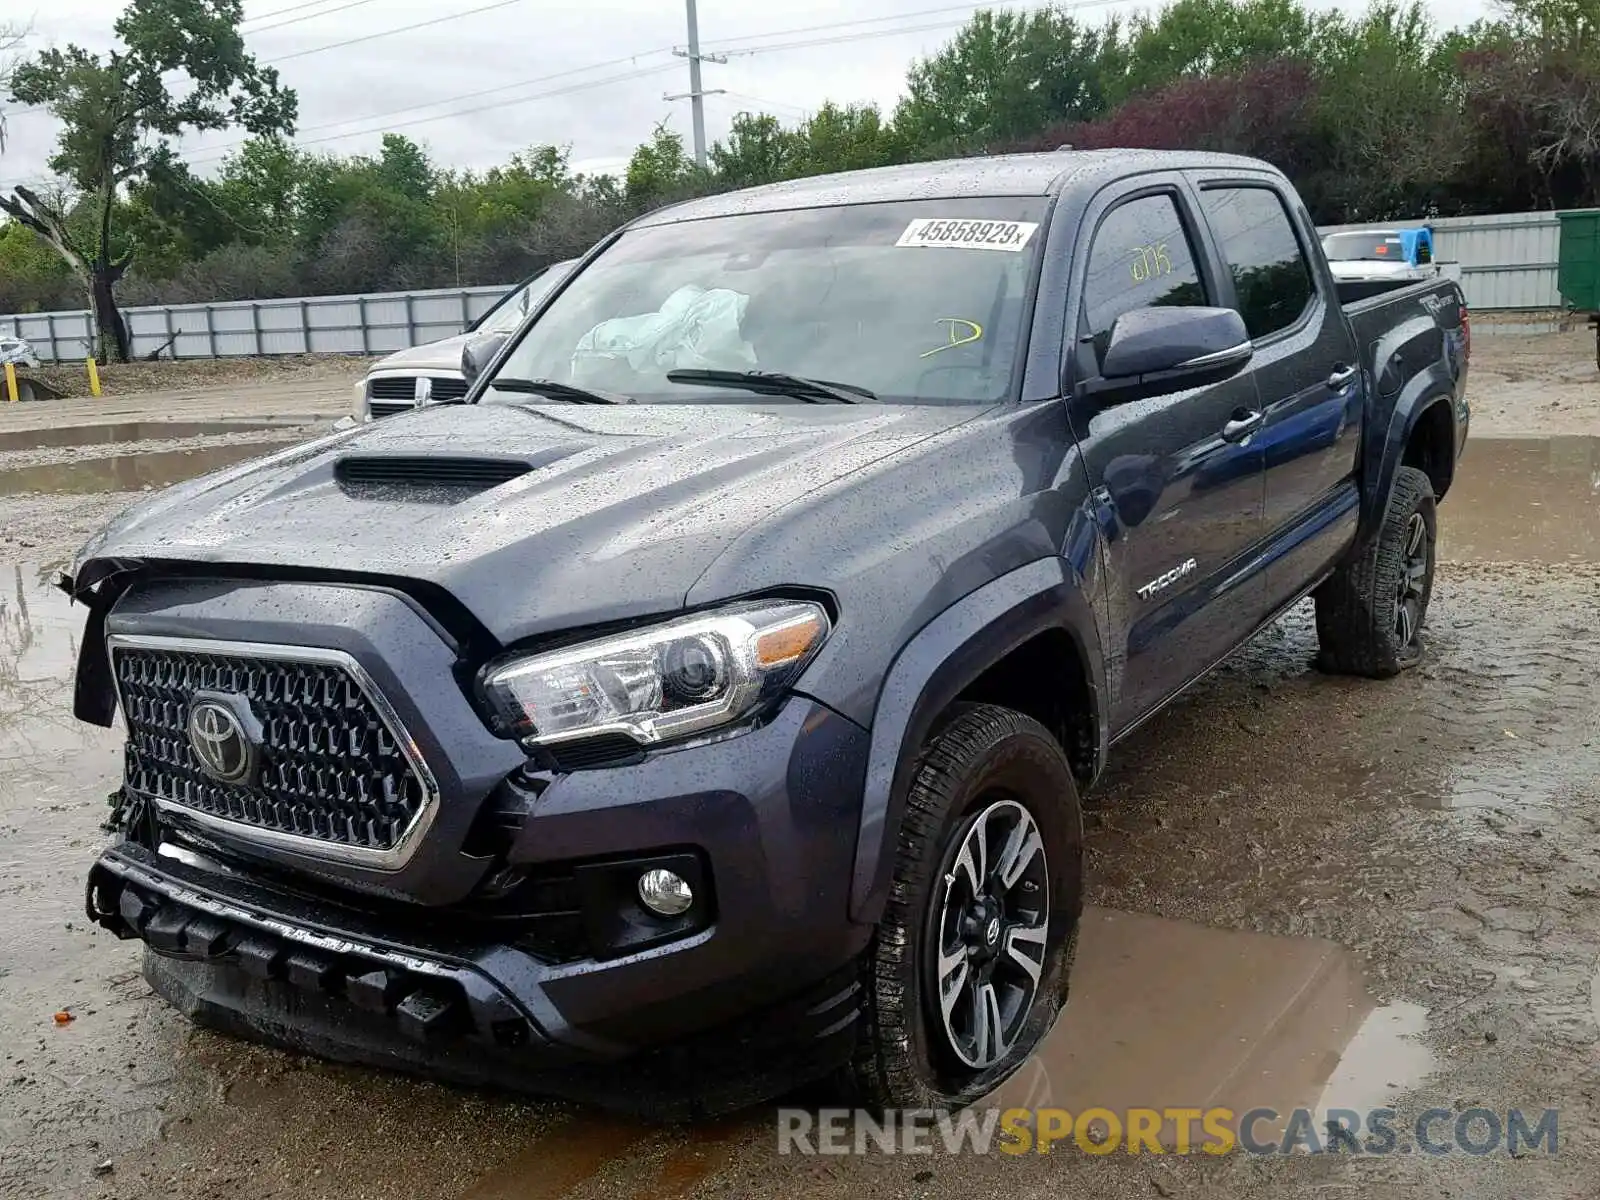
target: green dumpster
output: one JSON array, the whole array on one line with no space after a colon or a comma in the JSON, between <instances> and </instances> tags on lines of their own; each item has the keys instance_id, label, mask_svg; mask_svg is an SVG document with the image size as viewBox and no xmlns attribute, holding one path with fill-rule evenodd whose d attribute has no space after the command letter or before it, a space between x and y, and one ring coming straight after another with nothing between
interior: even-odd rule
<instances>
[{"instance_id":1,"label":"green dumpster","mask_svg":"<svg viewBox=\"0 0 1600 1200\"><path fill-rule=\"evenodd\" d=\"M1596 361L1600 366L1600 208L1559 212L1560 238L1558 261L1558 289L1565 303L1573 310L1587 313L1596 333Z\"/></svg>"}]
</instances>

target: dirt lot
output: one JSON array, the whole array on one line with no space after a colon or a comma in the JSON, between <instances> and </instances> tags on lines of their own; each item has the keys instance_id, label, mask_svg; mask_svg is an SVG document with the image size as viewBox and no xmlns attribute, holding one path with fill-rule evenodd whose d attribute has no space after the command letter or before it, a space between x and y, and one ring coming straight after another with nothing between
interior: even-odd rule
<instances>
[{"instance_id":1,"label":"dirt lot","mask_svg":"<svg viewBox=\"0 0 1600 1200\"><path fill-rule=\"evenodd\" d=\"M1580 326L1568 332L1531 334L1502 333L1490 334L1475 330L1469 385L1475 433L1503 435L1526 434L1594 433L1600 426L1600 370L1596 363L1595 333L1587 327Z\"/></svg>"},{"instance_id":2,"label":"dirt lot","mask_svg":"<svg viewBox=\"0 0 1600 1200\"><path fill-rule=\"evenodd\" d=\"M149 996L135 950L83 925L81 885L120 760L117 736L72 722L68 694L82 617L45 585L50 571L131 494L257 451L300 432L283 404L215 399L239 419L289 415L290 427L215 432L124 430L74 444L7 448L0 423L0 900L0 1194L9 1197L519 1197L991 1197L1468 1197L1474 1200L1587 1199L1600 1193L1600 997L1600 678L1600 383L1588 334L1474 339L1474 441L1441 517L1442 562L1423 667L1386 684L1321 677L1309 668L1315 641L1307 609L1298 609L1117 750L1110 774L1088 799L1091 910L1067 1013L1023 1081L1034 1103L1066 1105L1397 1107L1404 1123L1424 1108L1559 1111L1559 1153L1136 1157L1112 1155L781 1157L770 1111L690 1130L646 1128L563 1104L516 1102L298 1058L195 1031ZM155 399L112 418L124 422L176 415Z\"/></svg>"},{"instance_id":3,"label":"dirt lot","mask_svg":"<svg viewBox=\"0 0 1600 1200\"><path fill-rule=\"evenodd\" d=\"M365 372L372 360L364 356L290 355L259 358L141 362L108 365L98 369L104 398L120 398L156 392L176 392L266 386L289 390L353 382ZM90 387L86 364L73 363L29 369L25 372L66 397L90 398Z\"/></svg>"}]
</instances>

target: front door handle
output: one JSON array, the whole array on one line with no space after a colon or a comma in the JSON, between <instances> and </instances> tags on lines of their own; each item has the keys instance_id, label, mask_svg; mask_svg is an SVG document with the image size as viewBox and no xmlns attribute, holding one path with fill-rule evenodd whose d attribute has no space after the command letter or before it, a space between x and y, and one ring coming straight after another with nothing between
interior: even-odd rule
<instances>
[{"instance_id":1,"label":"front door handle","mask_svg":"<svg viewBox=\"0 0 1600 1200\"><path fill-rule=\"evenodd\" d=\"M1221 436L1226 441L1234 443L1242 442L1263 425L1264 415L1260 410L1235 409L1231 418L1222 428Z\"/></svg>"},{"instance_id":2,"label":"front door handle","mask_svg":"<svg viewBox=\"0 0 1600 1200\"><path fill-rule=\"evenodd\" d=\"M1340 367L1335 369L1333 373L1327 378L1327 387L1331 390L1337 391L1342 389L1347 385L1357 376L1359 368L1354 366L1348 367Z\"/></svg>"}]
</instances>

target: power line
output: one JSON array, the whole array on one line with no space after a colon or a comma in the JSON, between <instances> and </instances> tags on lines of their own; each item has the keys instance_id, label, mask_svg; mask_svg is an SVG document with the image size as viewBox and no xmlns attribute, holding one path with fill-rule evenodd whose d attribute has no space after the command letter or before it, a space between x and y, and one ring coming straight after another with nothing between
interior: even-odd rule
<instances>
[{"instance_id":1,"label":"power line","mask_svg":"<svg viewBox=\"0 0 1600 1200\"><path fill-rule=\"evenodd\" d=\"M415 25L384 31L293 53L279 59L267 60L267 65L282 61L410 30L451 18L439 18ZM348 0L336 7L241 32L250 35L277 29L375 2L377 0ZM276 10L255 18L246 18L245 24L323 4L329 0L308 0L308 2ZM33 105L0 112L0 118L9 119L18 116L48 113L48 105ZM487 8L503 7L521 0L503 0ZM454 15L467 16L486 9L477 9Z\"/></svg>"},{"instance_id":2,"label":"power line","mask_svg":"<svg viewBox=\"0 0 1600 1200\"><path fill-rule=\"evenodd\" d=\"M741 48L729 48L721 52L729 56L751 56L764 53L838 44L960 27L967 23L967 18L885 29L864 31L834 36L758 45ZM1080 0L1076 3L1055 6L1058 10L1072 11L1106 6L1120 2L1120 0ZM831 27L842 27L859 22L839 22ZM983 5L987 10L1006 5ZM962 11L972 12L977 10L963 5ZM831 26L824 25L811 28L821 31Z\"/></svg>"},{"instance_id":3,"label":"power line","mask_svg":"<svg viewBox=\"0 0 1600 1200\"><path fill-rule=\"evenodd\" d=\"M243 31L251 35L277 29L330 15L375 2L375 0L347 0L343 4L317 12L293 18L272 24L258 27ZM292 9L279 12L294 11Z\"/></svg>"},{"instance_id":4,"label":"power line","mask_svg":"<svg viewBox=\"0 0 1600 1200\"><path fill-rule=\"evenodd\" d=\"M384 30L298 51L263 61L263 65L271 65L327 51L374 40L521 3L524 0L498 0L498 2L405 26ZM244 32L253 34L279 28L370 3L376 0L349 0L341 6ZM12 110L0 111L0 119L47 112L47 106L37 105ZM294 11L310 5L303 4L280 10L263 17ZM312 0L321 4L327 0Z\"/></svg>"},{"instance_id":5,"label":"power line","mask_svg":"<svg viewBox=\"0 0 1600 1200\"><path fill-rule=\"evenodd\" d=\"M986 3L969 3L916 10L883 16L824 23L817 25L721 38L710 39L709 45L721 47L768 38L827 31L861 25L880 24L955 13L971 15L979 11L987 11L1037 8L1042 9L1045 5L1023 2L1019 0L993 0ZM1068 12L1116 3L1120 0L1078 0L1073 3L1055 3L1047 6L1055 10ZM893 31L885 31L881 36L891 36ZM880 36L876 33L863 36Z\"/></svg>"},{"instance_id":6,"label":"power line","mask_svg":"<svg viewBox=\"0 0 1600 1200\"><path fill-rule=\"evenodd\" d=\"M801 40L727 50L722 52L731 57L746 57L767 53L824 46L952 28L965 23L964 21L944 21L913 26ZM1101 0L1106 4L1116 0Z\"/></svg>"},{"instance_id":7,"label":"power line","mask_svg":"<svg viewBox=\"0 0 1600 1200\"><path fill-rule=\"evenodd\" d=\"M810 111L802 106L772 100L758 96L729 89L723 89L723 94L728 97L748 101L769 108L784 110L800 115L805 115Z\"/></svg>"},{"instance_id":8,"label":"power line","mask_svg":"<svg viewBox=\"0 0 1600 1200\"><path fill-rule=\"evenodd\" d=\"M251 17L245 17L243 23L252 23L256 21L264 20L313 7L330 1L328 0L304 0L304 2L273 10Z\"/></svg>"},{"instance_id":9,"label":"power line","mask_svg":"<svg viewBox=\"0 0 1600 1200\"><path fill-rule=\"evenodd\" d=\"M498 2L400 27L393 28L295 52L266 61L270 64L276 64L333 49L337 49L440 24L485 12L501 9L524 2L524 0L496 0Z\"/></svg>"},{"instance_id":10,"label":"power line","mask_svg":"<svg viewBox=\"0 0 1600 1200\"><path fill-rule=\"evenodd\" d=\"M710 39L708 45L720 47L772 37L780 37L843 28L856 25L878 24L957 12L972 12L982 9L1010 8L1017 5L1001 1L1000 3L955 5L907 12L884 16L826 23L761 33Z\"/></svg>"},{"instance_id":11,"label":"power line","mask_svg":"<svg viewBox=\"0 0 1600 1200\"><path fill-rule=\"evenodd\" d=\"M676 64L667 63L597 80L587 81L511 100L358 130L295 141L296 146L313 145L376 133L386 133L436 121L471 115L618 83L627 82L677 69ZM192 165L219 160L228 156L225 152L185 160Z\"/></svg>"},{"instance_id":12,"label":"power line","mask_svg":"<svg viewBox=\"0 0 1600 1200\"><path fill-rule=\"evenodd\" d=\"M636 62L640 59L668 53L671 47L662 47L605 61L478 91L444 97L439 100L415 104L398 109L384 110L302 128L293 141L299 142L302 135L360 122L376 120L498 94L595 70ZM194 147L197 153L208 155L215 151L226 150L244 145L250 139L238 139L221 145ZM370 131L355 131L351 136Z\"/></svg>"}]
</instances>

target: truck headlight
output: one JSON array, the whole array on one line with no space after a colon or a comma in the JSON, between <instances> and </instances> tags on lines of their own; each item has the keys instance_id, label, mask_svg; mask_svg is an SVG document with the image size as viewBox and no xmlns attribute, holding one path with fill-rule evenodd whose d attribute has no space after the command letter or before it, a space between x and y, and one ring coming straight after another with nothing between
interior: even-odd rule
<instances>
[{"instance_id":1,"label":"truck headlight","mask_svg":"<svg viewBox=\"0 0 1600 1200\"><path fill-rule=\"evenodd\" d=\"M514 736L527 745L545 745L619 732L646 746L736 722L780 694L799 675L831 631L829 617L820 604L802 601L762 601L713 611L549 652L500 660L486 668L481 684L500 732Z\"/></svg>"},{"instance_id":2,"label":"truck headlight","mask_svg":"<svg viewBox=\"0 0 1600 1200\"><path fill-rule=\"evenodd\" d=\"M351 410L351 415L358 424L366 420L368 411L367 390L367 381L364 377L353 386Z\"/></svg>"}]
</instances>

